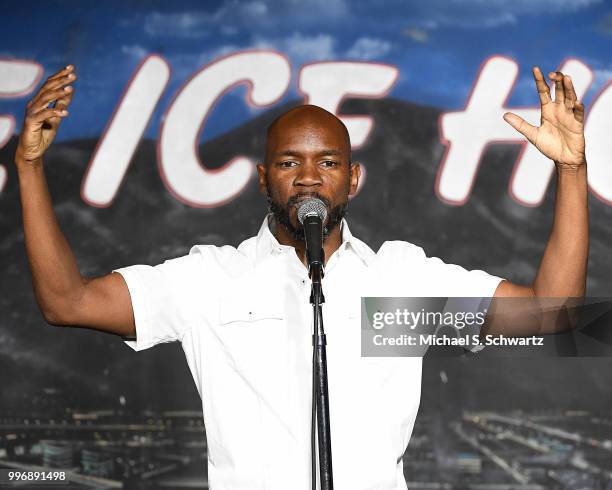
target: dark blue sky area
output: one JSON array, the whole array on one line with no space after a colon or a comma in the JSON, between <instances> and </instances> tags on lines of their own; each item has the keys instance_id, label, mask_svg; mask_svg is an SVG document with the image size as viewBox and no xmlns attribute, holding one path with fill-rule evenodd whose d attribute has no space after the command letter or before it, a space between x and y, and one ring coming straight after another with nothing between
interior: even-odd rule
<instances>
[{"instance_id":1,"label":"dark blue sky area","mask_svg":"<svg viewBox=\"0 0 612 490\"><path fill-rule=\"evenodd\" d=\"M516 89L510 99L510 105L536 105L537 97L531 82L530 66L537 64L547 71L555 68L565 57L575 57L588 64L595 72L595 83L585 100L587 107L592 96L612 75L612 3L601 0L489 0L466 0L462 2L386 0L383 8L375 6L375 2L340 0L225 0L214 2L177 1L173 2L92 1L34 2L4 1L2 7L3 28L0 32L0 56L35 60L45 66L45 77L68 63L76 64L79 75L70 117L63 125L59 138L97 137L105 126L128 80L141 59L152 51L163 55L171 65L172 77L146 134L156 138L160 118L176 90L200 67L223 54L247 48L266 47L277 49L290 57L294 74L304 62L323 60L351 60L380 61L398 66L401 75L390 96L417 103L448 109L463 108L480 65L487 57L497 54L511 57L520 64L520 73ZM219 103L209 120L202 136L203 141L237 126L257 113L243 104L244 88L238 88ZM20 124L27 97L13 100L0 99L0 113L13 113ZM296 98L297 81L294 75L287 99Z\"/></svg>"}]
</instances>

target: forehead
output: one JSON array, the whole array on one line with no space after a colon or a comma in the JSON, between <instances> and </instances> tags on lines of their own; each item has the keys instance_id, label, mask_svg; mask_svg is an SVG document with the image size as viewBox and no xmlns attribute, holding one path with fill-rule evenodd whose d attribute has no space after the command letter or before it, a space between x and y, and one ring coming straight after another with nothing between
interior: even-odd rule
<instances>
[{"instance_id":1,"label":"forehead","mask_svg":"<svg viewBox=\"0 0 612 490\"><path fill-rule=\"evenodd\" d=\"M348 151L348 143L344 129L334 121L326 118L288 118L276 125L269 135L267 142L267 149L270 154L274 154L293 150L297 153L310 153L319 152L323 149L335 150L343 153Z\"/></svg>"}]
</instances>

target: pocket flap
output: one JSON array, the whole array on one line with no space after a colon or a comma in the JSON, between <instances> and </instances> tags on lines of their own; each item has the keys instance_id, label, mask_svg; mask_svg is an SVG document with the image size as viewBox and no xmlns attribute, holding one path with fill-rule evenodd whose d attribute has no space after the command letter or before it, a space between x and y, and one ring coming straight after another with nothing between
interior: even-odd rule
<instances>
[{"instance_id":1,"label":"pocket flap","mask_svg":"<svg viewBox=\"0 0 612 490\"><path fill-rule=\"evenodd\" d=\"M241 299L233 298L222 298L219 304L219 314L220 324L227 324L235 322L253 322L268 319L283 319L283 305L279 300L273 301L269 299L252 299L245 301L242 297Z\"/></svg>"}]
</instances>

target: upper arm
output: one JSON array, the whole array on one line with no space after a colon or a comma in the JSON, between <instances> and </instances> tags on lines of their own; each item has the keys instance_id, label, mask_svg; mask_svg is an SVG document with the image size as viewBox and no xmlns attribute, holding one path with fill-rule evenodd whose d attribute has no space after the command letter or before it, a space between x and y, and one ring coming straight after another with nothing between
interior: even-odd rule
<instances>
[{"instance_id":1,"label":"upper arm","mask_svg":"<svg viewBox=\"0 0 612 490\"><path fill-rule=\"evenodd\" d=\"M87 327L123 336L134 336L136 332L134 316L130 294L126 282L120 273L112 273L101 277L90 279L85 279L81 296L77 302L70 309L65 319L60 322L67 325Z\"/></svg>"},{"instance_id":2,"label":"upper arm","mask_svg":"<svg viewBox=\"0 0 612 490\"><path fill-rule=\"evenodd\" d=\"M485 324L482 329L481 335L527 336L543 333L541 313L538 301L532 288L528 286L523 286L504 280L498 286L495 292L493 300L490 305Z\"/></svg>"},{"instance_id":3,"label":"upper arm","mask_svg":"<svg viewBox=\"0 0 612 490\"><path fill-rule=\"evenodd\" d=\"M520 298L534 297L534 293L533 289L529 286L518 285L507 280L502 280L497 287L494 294L494 298L509 297L522 297Z\"/></svg>"},{"instance_id":4,"label":"upper arm","mask_svg":"<svg viewBox=\"0 0 612 490\"><path fill-rule=\"evenodd\" d=\"M538 297L532 287L519 285L506 281L502 281L496 291L487 316L486 327L484 331L488 334L502 334L508 336L523 336L559 333L576 327L582 301L576 298L556 297Z\"/></svg>"}]
</instances>

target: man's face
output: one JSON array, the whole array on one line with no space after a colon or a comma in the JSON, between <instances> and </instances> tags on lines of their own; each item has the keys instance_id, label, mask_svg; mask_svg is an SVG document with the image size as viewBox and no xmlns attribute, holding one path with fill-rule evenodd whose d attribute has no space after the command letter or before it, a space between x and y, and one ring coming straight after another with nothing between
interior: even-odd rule
<instances>
[{"instance_id":1,"label":"man's face","mask_svg":"<svg viewBox=\"0 0 612 490\"><path fill-rule=\"evenodd\" d=\"M279 225L283 226L295 240L303 240L303 232L297 217L297 208L304 199L315 197L323 201L328 210L328 217L324 226L324 236L328 235L341 221L345 213L349 195L355 193L359 176L359 167L355 164L351 172L349 143L342 127L331 116L310 112L307 108L297 111L279 122L268 137L266 152L266 163L258 166L260 191L267 196L270 209Z\"/></svg>"}]
</instances>

